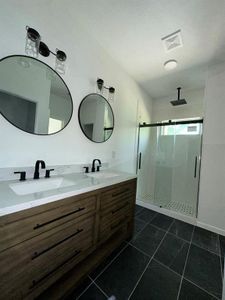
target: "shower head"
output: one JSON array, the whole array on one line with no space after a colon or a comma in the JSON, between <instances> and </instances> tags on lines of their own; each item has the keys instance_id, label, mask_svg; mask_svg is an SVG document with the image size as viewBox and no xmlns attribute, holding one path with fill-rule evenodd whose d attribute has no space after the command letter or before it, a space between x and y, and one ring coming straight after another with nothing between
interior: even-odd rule
<instances>
[{"instance_id":1,"label":"shower head","mask_svg":"<svg viewBox=\"0 0 225 300\"><path fill-rule=\"evenodd\" d=\"M177 88L178 92L178 98L179 99L175 100L169 102L174 106L187 104L186 100L184 99L180 99L180 92L181 88L179 87Z\"/></svg>"}]
</instances>

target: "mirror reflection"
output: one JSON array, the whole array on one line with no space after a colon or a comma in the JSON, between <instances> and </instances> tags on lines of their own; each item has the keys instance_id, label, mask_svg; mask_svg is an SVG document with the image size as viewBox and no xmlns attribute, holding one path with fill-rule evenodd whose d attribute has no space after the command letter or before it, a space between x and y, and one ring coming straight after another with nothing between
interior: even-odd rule
<instances>
[{"instance_id":1,"label":"mirror reflection","mask_svg":"<svg viewBox=\"0 0 225 300\"><path fill-rule=\"evenodd\" d=\"M79 108L79 120L81 128L83 132L91 141L99 143L108 140L112 134L114 126L114 118L112 109L110 105L106 99L101 95L94 93L86 96L82 101Z\"/></svg>"},{"instance_id":2,"label":"mirror reflection","mask_svg":"<svg viewBox=\"0 0 225 300\"><path fill-rule=\"evenodd\" d=\"M60 131L68 124L72 116L73 106L71 95L63 79L52 69L44 63L31 57L23 56L10 56L0 60L0 111L5 118L15 126L29 133L41 135L49 135Z\"/></svg>"}]
</instances>

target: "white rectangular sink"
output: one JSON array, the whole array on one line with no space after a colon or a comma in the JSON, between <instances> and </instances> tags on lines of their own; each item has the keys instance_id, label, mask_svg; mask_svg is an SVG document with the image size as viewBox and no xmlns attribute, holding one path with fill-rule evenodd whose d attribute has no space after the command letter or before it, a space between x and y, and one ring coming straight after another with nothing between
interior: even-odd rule
<instances>
[{"instance_id":1,"label":"white rectangular sink","mask_svg":"<svg viewBox=\"0 0 225 300\"><path fill-rule=\"evenodd\" d=\"M98 179L104 179L111 178L121 175L117 173L107 172L94 172L96 173L91 173L85 174L89 177L95 178Z\"/></svg>"},{"instance_id":2,"label":"white rectangular sink","mask_svg":"<svg viewBox=\"0 0 225 300\"><path fill-rule=\"evenodd\" d=\"M9 187L18 195L25 195L40 192L46 191L54 189L66 187L71 186L76 184L75 182L71 180L65 179L62 177L58 177L56 178L47 178L35 180L29 180L27 181L10 184Z\"/></svg>"}]
</instances>

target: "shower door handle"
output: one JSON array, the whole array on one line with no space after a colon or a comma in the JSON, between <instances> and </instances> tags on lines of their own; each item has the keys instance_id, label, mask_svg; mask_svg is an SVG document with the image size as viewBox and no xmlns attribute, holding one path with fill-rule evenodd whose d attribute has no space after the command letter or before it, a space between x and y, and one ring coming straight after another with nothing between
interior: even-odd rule
<instances>
[{"instance_id":1,"label":"shower door handle","mask_svg":"<svg viewBox=\"0 0 225 300\"><path fill-rule=\"evenodd\" d=\"M140 171L141 167L142 157L142 153L140 151L139 156L139 163L138 168Z\"/></svg>"},{"instance_id":2,"label":"shower door handle","mask_svg":"<svg viewBox=\"0 0 225 300\"><path fill-rule=\"evenodd\" d=\"M197 164L198 158L196 155L195 159L195 163L194 172L194 178L196 178L197 174Z\"/></svg>"}]
</instances>

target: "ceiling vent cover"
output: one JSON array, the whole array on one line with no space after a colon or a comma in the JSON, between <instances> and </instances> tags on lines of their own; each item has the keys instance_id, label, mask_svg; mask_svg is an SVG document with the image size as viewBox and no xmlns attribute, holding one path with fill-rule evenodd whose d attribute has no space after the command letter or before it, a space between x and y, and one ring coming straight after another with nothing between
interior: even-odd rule
<instances>
[{"instance_id":1,"label":"ceiling vent cover","mask_svg":"<svg viewBox=\"0 0 225 300\"><path fill-rule=\"evenodd\" d=\"M162 43L163 41L164 48L166 52L169 52L175 49L183 46L183 44L181 36L181 30L179 30L175 32L162 38Z\"/></svg>"}]
</instances>

